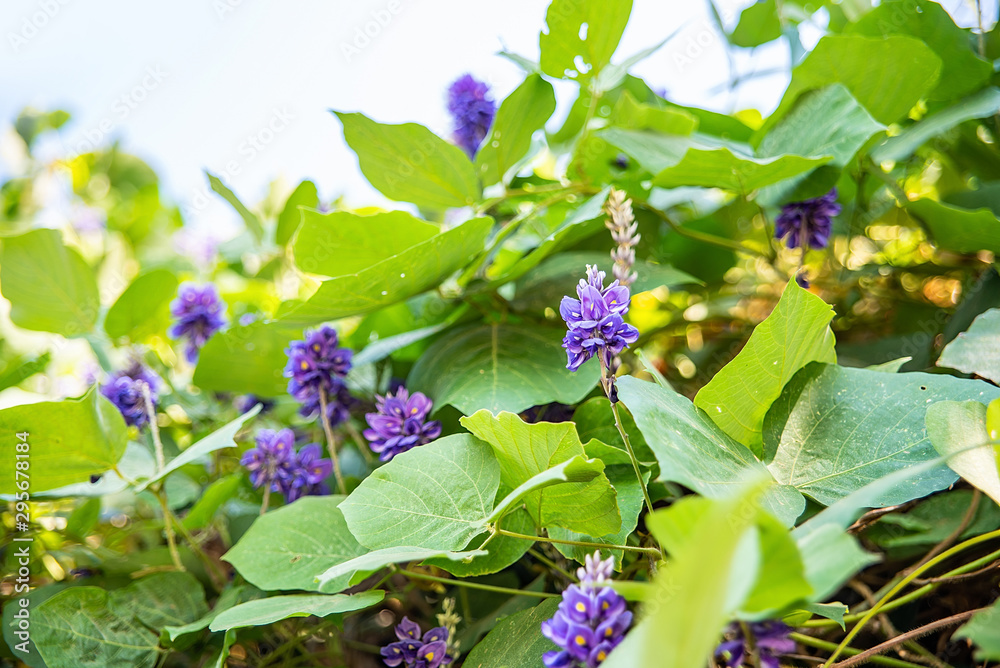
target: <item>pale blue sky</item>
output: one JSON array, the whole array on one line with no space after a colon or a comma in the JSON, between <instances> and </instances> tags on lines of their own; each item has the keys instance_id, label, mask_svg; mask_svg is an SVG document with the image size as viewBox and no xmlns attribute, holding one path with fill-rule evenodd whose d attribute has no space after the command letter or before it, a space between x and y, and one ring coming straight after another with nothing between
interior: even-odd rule
<instances>
[{"instance_id":1,"label":"pale blue sky","mask_svg":"<svg viewBox=\"0 0 1000 668\"><path fill-rule=\"evenodd\" d=\"M129 0L4 0L0 13L0 120L7 125L24 105L67 108L74 116L73 124L42 148L48 157L69 153L97 142L121 141L125 149L146 158L163 176L168 197L186 204L198 226L222 230L232 224L233 212L216 200L203 207L204 168L221 174L235 167L230 184L246 202L259 200L271 178L282 177L291 185L306 177L316 180L325 199L344 193L352 206L380 201L358 172L355 156L345 147L339 125L328 109L360 111L383 122L417 121L446 137L450 129L442 98L447 84L466 71L490 82L499 100L519 82L521 74L513 64L495 55L502 46L535 59L547 0L472 2L465 0L289 0L266 3L259 0L174 0L164 3ZM730 77L722 38L716 34L704 0L637 0L618 54L620 59L656 43L680 26L684 28L667 46L635 70L653 86L665 88L672 100L725 111L750 107L771 111L787 82L788 49L779 42L736 55L738 71L782 69L783 73L753 80L734 96L716 90ZM975 21L970 0L946 0L942 3L967 26ZM721 0L724 19L731 26L749 0ZM820 33L805 27L803 38L809 47ZM367 27L374 36L366 43L354 39ZM569 84L559 87L563 106L570 92ZM0 174L10 173L10 165L0 165Z\"/></svg>"}]
</instances>

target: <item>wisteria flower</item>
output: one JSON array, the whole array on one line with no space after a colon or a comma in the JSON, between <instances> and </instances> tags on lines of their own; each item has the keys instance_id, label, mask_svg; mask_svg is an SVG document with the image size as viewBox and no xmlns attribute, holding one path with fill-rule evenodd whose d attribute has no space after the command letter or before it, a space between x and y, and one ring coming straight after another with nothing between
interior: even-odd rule
<instances>
[{"instance_id":1,"label":"wisteria flower","mask_svg":"<svg viewBox=\"0 0 1000 668\"><path fill-rule=\"evenodd\" d=\"M346 348L339 347L339 339L336 330L328 325L318 329L306 333L304 340L292 342L286 352L289 359L283 374L289 378L288 391L301 405L299 413L304 417L312 417L321 411L321 393L325 394L327 405L327 416L332 426L348 420L350 406L353 401L343 381L351 366L352 351Z\"/></svg>"},{"instance_id":2,"label":"wisteria flower","mask_svg":"<svg viewBox=\"0 0 1000 668\"><path fill-rule=\"evenodd\" d=\"M764 668L780 668L778 656L795 652L796 643L788 637L792 629L778 620L749 624L761 663ZM715 652L715 656L725 660L727 668L737 668L743 665L750 652L750 645L739 624L731 624L726 634L727 640L720 644Z\"/></svg>"},{"instance_id":3,"label":"wisteria flower","mask_svg":"<svg viewBox=\"0 0 1000 668\"><path fill-rule=\"evenodd\" d=\"M553 618L542 623L542 633L560 648L549 652L543 656L543 663L548 668L597 668L623 639L632 619L632 614L628 609L624 598L608 586L613 568L613 558L601 561L599 553L587 556L585 567L578 569L579 584L572 585L563 592L562 599Z\"/></svg>"},{"instance_id":4,"label":"wisteria flower","mask_svg":"<svg viewBox=\"0 0 1000 668\"><path fill-rule=\"evenodd\" d=\"M185 340L185 358L192 363L197 361L200 350L212 335L226 325L227 321L224 314L227 305L220 298L214 285L208 284L201 286L191 283L185 283L180 286L177 298L171 302L170 309L175 321L169 332L172 338Z\"/></svg>"},{"instance_id":5,"label":"wisteria flower","mask_svg":"<svg viewBox=\"0 0 1000 668\"><path fill-rule=\"evenodd\" d=\"M161 382L160 377L137 361L127 368L113 373L100 388L101 394L114 404L121 413L127 424L141 428L148 423L149 419L145 404L145 399L143 393L143 386L147 386L154 411L159 401L158 392Z\"/></svg>"},{"instance_id":6,"label":"wisteria flower","mask_svg":"<svg viewBox=\"0 0 1000 668\"><path fill-rule=\"evenodd\" d=\"M486 136L493 121L496 111L496 105L490 95L489 87L486 83L478 81L469 74L465 74L450 85L448 92L448 110L452 116L454 129L453 136L454 142L473 158L483 140Z\"/></svg>"},{"instance_id":7,"label":"wisteria flower","mask_svg":"<svg viewBox=\"0 0 1000 668\"><path fill-rule=\"evenodd\" d=\"M442 429L440 422L426 420L433 407L433 403L424 394L417 392L410 395L404 387L399 387L394 395L390 393L376 398L377 413L367 413L366 418L370 428L362 433L368 441L373 452L378 453L380 461L388 461L398 454L427 443L440 436Z\"/></svg>"},{"instance_id":8,"label":"wisteria flower","mask_svg":"<svg viewBox=\"0 0 1000 668\"><path fill-rule=\"evenodd\" d=\"M302 447L295 456L291 464L291 474L284 485L282 490L288 502L292 502L304 496L320 496L329 494L329 489L324 481L332 474L333 468L332 461L322 457L322 449L318 444L312 443Z\"/></svg>"},{"instance_id":9,"label":"wisteria flower","mask_svg":"<svg viewBox=\"0 0 1000 668\"><path fill-rule=\"evenodd\" d=\"M435 668L452 662L453 658L448 652L449 631L445 626L433 628L422 634L419 624L410 620L405 615L395 630L398 640L382 648L381 653L384 663L391 668L402 666L406 668Z\"/></svg>"},{"instance_id":10,"label":"wisteria flower","mask_svg":"<svg viewBox=\"0 0 1000 668\"><path fill-rule=\"evenodd\" d=\"M277 492L290 487L294 473L295 456L294 445L294 433L288 428L277 431L262 428L256 435L256 447L246 452L241 459L241 463L248 471L251 482L255 488L264 488Z\"/></svg>"},{"instance_id":11,"label":"wisteria flower","mask_svg":"<svg viewBox=\"0 0 1000 668\"><path fill-rule=\"evenodd\" d=\"M575 371L595 354L599 354L604 368L612 368L614 358L628 346L638 340L639 332L635 327L624 322L623 317L629 309L630 295L628 287L621 285L617 280L604 288L605 273L588 264L586 281L582 278L577 288L578 299L563 297L560 306L560 312L569 329L562 343L567 352L569 370Z\"/></svg>"},{"instance_id":12,"label":"wisteria flower","mask_svg":"<svg viewBox=\"0 0 1000 668\"><path fill-rule=\"evenodd\" d=\"M803 201L785 204L775 221L775 237L779 239L785 238L788 248L820 249L827 247L832 227L832 218L841 212L841 207L837 202L837 191L835 187L825 195Z\"/></svg>"}]
</instances>

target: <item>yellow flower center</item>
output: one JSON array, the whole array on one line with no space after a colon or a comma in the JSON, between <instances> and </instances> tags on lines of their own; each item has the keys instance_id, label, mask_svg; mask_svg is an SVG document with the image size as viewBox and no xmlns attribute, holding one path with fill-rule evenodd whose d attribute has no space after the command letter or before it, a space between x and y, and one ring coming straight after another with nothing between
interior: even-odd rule
<instances>
[{"instance_id":1,"label":"yellow flower center","mask_svg":"<svg viewBox=\"0 0 1000 668\"><path fill-rule=\"evenodd\" d=\"M599 661L603 661L606 659L607 655L605 651L601 650L598 654L597 658L598 658Z\"/></svg>"},{"instance_id":2,"label":"yellow flower center","mask_svg":"<svg viewBox=\"0 0 1000 668\"><path fill-rule=\"evenodd\" d=\"M586 607L582 602L578 602L576 605L576 609L580 612L585 612L586 608Z\"/></svg>"},{"instance_id":3,"label":"yellow flower center","mask_svg":"<svg viewBox=\"0 0 1000 668\"><path fill-rule=\"evenodd\" d=\"M577 635L575 638L575 642L580 646L585 646L586 642L585 638L581 635Z\"/></svg>"},{"instance_id":4,"label":"yellow flower center","mask_svg":"<svg viewBox=\"0 0 1000 668\"><path fill-rule=\"evenodd\" d=\"M429 661L433 661L435 655L434 652L428 652L426 656L426 660Z\"/></svg>"},{"instance_id":5,"label":"yellow flower center","mask_svg":"<svg viewBox=\"0 0 1000 668\"><path fill-rule=\"evenodd\" d=\"M301 362L301 369L303 370L307 370L309 367L308 363L306 361L302 361L304 362Z\"/></svg>"}]
</instances>

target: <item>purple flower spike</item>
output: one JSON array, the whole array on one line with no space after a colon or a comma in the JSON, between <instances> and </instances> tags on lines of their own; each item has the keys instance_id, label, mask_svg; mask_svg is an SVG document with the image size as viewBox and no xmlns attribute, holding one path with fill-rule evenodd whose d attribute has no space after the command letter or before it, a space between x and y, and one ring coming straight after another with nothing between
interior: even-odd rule
<instances>
[{"instance_id":1,"label":"purple flower spike","mask_svg":"<svg viewBox=\"0 0 1000 668\"><path fill-rule=\"evenodd\" d=\"M841 207L837 202L837 190L835 188L823 196L799 202L793 202L783 205L781 212L775 220L775 237L779 239L785 238L788 248L818 249L827 247L832 227L832 218L841 212Z\"/></svg>"},{"instance_id":2,"label":"purple flower spike","mask_svg":"<svg viewBox=\"0 0 1000 668\"><path fill-rule=\"evenodd\" d=\"M465 74L450 85L448 92L448 110L452 116L454 128L453 138L456 144L466 152L470 159L474 157L482 141L486 137L496 112L496 105L490 96L488 85L475 79L469 74Z\"/></svg>"},{"instance_id":3,"label":"purple flower spike","mask_svg":"<svg viewBox=\"0 0 1000 668\"><path fill-rule=\"evenodd\" d=\"M398 640L382 648L380 652L386 665L392 668L403 666L407 668L438 668L453 661L453 657L446 652L449 635L448 629L441 627L433 628L423 635L418 624L405 617L395 629Z\"/></svg>"},{"instance_id":4,"label":"purple flower spike","mask_svg":"<svg viewBox=\"0 0 1000 668\"><path fill-rule=\"evenodd\" d=\"M107 382L100 387L101 394L114 404L122 414L127 424L141 428L148 423L148 416L142 391L143 385L148 386L151 400L155 411L158 403L158 393L161 383L160 377L137 361L131 364L128 368L111 374Z\"/></svg>"},{"instance_id":5,"label":"purple flower spike","mask_svg":"<svg viewBox=\"0 0 1000 668\"><path fill-rule=\"evenodd\" d=\"M282 490L288 502L292 502L304 496L322 496L330 493L325 481L334 472L331 459L322 458L322 449L318 444L312 443L301 448L291 463L291 474L282 486Z\"/></svg>"},{"instance_id":6,"label":"purple flower spike","mask_svg":"<svg viewBox=\"0 0 1000 668\"><path fill-rule=\"evenodd\" d=\"M779 668L779 656L796 652L796 643L788 637L792 629L777 620L749 624L757 647L762 666L766 668ZM742 666L750 649L748 641L743 634L742 628L737 624L731 624L725 636L729 639L719 645L715 652L715 656L724 659L728 668L735 668Z\"/></svg>"},{"instance_id":7,"label":"purple flower spike","mask_svg":"<svg viewBox=\"0 0 1000 668\"><path fill-rule=\"evenodd\" d=\"M609 369L613 369L613 360L629 345L638 340L639 334L637 329L623 321L623 317L628 311L630 303L630 289L616 281L604 288L605 273L592 266L587 265L587 279L582 279L577 287L577 298L563 297L560 307L560 312L569 329L563 340L563 346L567 352L569 370L574 371L596 354L600 353L602 364Z\"/></svg>"},{"instance_id":8,"label":"purple flower spike","mask_svg":"<svg viewBox=\"0 0 1000 668\"><path fill-rule=\"evenodd\" d=\"M290 484L294 473L293 469L295 458L293 432L287 428L276 432L269 429L263 429L258 432L256 438L256 447L246 452L241 459L241 463L249 472L250 480L255 488L266 487L273 491L281 491Z\"/></svg>"},{"instance_id":9,"label":"purple flower spike","mask_svg":"<svg viewBox=\"0 0 1000 668\"><path fill-rule=\"evenodd\" d=\"M425 420L432 410L433 404L424 394L417 392L412 395L403 387L399 387L395 395L390 393L382 397L376 397L377 412L367 414L366 418L370 427L362 433L368 441L373 452L378 453L380 461L389 461L396 455L434 440L441 434L442 428L440 422Z\"/></svg>"},{"instance_id":10,"label":"purple flower spike","mask_svg":"<svg viewBox=\"0 0 1000 668\"><path fill-rule=\"evenodd\" d=\"M332 426L345 421L349 418L349 409L353 401L343 381L351 366L352 350L340 347L336 330L328 325L307 333L302 341L292 341L286 352L289 359L283 374L289 378L288 391L301 405L299 413L304 417L312 417L321 411L320 392L325 392L327 400L327 416Z\"/></svg>"},{"instance_id":11,"label":"purple flower spike","mask_svg":"<svg viewBox=\"0 0 1000 668\"><path fill-rule=\"evenodd\" d=\"M185 358L192 363L197 361L200 350L212 335L228 323L224 315L226 304L220 298L213 284L199 286L192 283L185 283L180 286L177 298L171 302L170 309L175 322L169 331L171 337L177 339L185 339Z\"/></svg>"},{"instance_id":12,"label":"purple flower spike","mask_svg":"<svg viewBox=\"0 0 1000 668\"><path fill-rule=\"evenodd\" d=\"M613 569L613 559L601 560L599 553L586 556L585 567L578 569L579 584L572 585L563 591L562 600L553 618L542 623L541 632L561 649L545 653L543 663L548 668L595 668L600 665L617 645L621 643L632 620L632 616L623 597L608 586Z\"/></svg>"}]
</instances>

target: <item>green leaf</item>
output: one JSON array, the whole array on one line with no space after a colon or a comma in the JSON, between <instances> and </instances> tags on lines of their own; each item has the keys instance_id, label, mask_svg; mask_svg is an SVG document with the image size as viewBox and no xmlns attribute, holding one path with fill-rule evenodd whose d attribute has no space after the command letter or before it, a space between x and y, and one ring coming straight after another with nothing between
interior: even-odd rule
<instances>
[{"instance_id":1,"label":"green leaf","mask_svg":"<svg viewBox=\"0 0 1000 668\"><path fill-rule=\"evenodd\" d=\"M681 108L659 107L649 104L638 102L630 92L625 90L619 98L609 119L609 123L615 127L631 130L649 130L670 135L690 135L698 127L698 118Z\"/></svg>"},{"instance_id":2,"label":"green leaf","mask_svg":"<svg viewBox=\"0 0 1000 668\"><path fill-rule=\"evenodd\" d=\"M453 434L396 456L388 463L378 468L361 483L340 506L351 532L361 544L372 549L407 546L452 550L462 549L474 536L484 532L500 482L500 469L489 447L466 434Z\"/></svg>"},{"instance_id":3,"label":"green leaf","mask_svg":"<svg viewBox=\"0 0 1000 668\"><path fill-rule=\"evenodd\" d=\"M543 73L554 77L587 80L596 75L608 64L618 45L627 23L632 7L632 0L553 0L546 14L546 29L540 35L540 67Z\"/></svg>"},{"instance_id":4,"label":"green leaf","mask_svg":"<svg viewBox=\"0 0 1000 668\"><path fill-rule=\"evenodd\" d=\"M491 523L497 521L511 511L523 498L536 491L562 483L586 483L600 476L604 471L605 465L600 459L588 459L583 455L577 455L537 474L525 481L501 500L487 519Z\"/></svg>"},{"instance_id":5,"label":"green leaf","mask_svg":"<svg viewBox=\"0 0 1000 668\"><path fill-rule=\"evenodd\" d=\"M758 189L801 174L829 161L829 157L808 158L796 155L784 155L768 158L735 155L728 147L711 149L690 148L684 155L680 162L657 173L653 180L653 185L663 188L686 186L718 187L746 194Z\"/></svg>"},{"instance_id":6,"label":"green leaf","mask_svg":"<svg viewBox=\"0 0 1000 668\"><path fill-rule=\"evenodd\" d=\"M350 532L339 506L346 497L333 495L321 497L307 496L279 509L273 510L256 519L249 530L223 557L248 581L263 590L297 590L317 591L319 586L315 579L317 574L334 564L342 563L370 552L361 546ZM347 587L348 583L345 576L330 586L338 591Z\"/></svg>"},{"instance_id":7,"label":"green leaf","mask_svg":"<svg viewBox=\"0 0 1000 668\"><path fill-rule=\"evenodd\" d=\"M648 131L628 130L615 127L611 127L598 131L596 134L635 159L645 169L653 174L657 174L679 163L693 143L693 139L683 136L666 135Z\"/></svg>"},{"instance_id":8,"label":"green leaf","mask_svg":"<svg viewBox=\"0 0 1000 668\"><path fill-rule=\"evenodd\" d=\"M440 231L437 226L418 219L405 211L393 211L364 216L348 212L323 213L307 209L302 211L302 223L293 245L295 263L302 270L310 273L336 277L359 272L436 236Z\"/></svg>"},{"instance_id":9,"label":"green leaf","mask_svg":"<svg viewBox=\"0 0 1000 668\"><path fill-rule=\"evenodd\" d=\"M904 513L890 513L881 518L877 524L866 531L865 537L880 549L891 552L893 556L905 556L924 552L953 534L963 540L1000 528L1000 506L988 503L979 503L973 516L962 532L963 519L969 509L973 499L973 489L959 489L932 495Z\"/></svg>"},{"instance_id":10,"label":"green leaf","mask_svg":"<svg viewBox=\"0 0 1000 668\"><path fill-rule=\"evenodd\" d=\"M501 103L488 135L476 155L476 168L482 183L487 186L500 182L504 177L528 152L533 134L542 128L555 110L556 102L552 86L538 75L531 75Z\"/></svg>"},{"instance_id":11,"label":"green leaf","mask_svg":"<svg viewBox=\"0 0 1000 668\"><path fill-rule=\"evenodd\" d=\"M749 447L759 457L762 452L761 427L768 409L794 374L811 361L836 363L833 334L828 326L834 315L833 309L820 298L803 289L792 280L787 285L774 311L755 328L745 347L697 393L694 404L703 410L730 436Z\"/></svg>"},{"instance_id":12,"label":"green leaf","mask_svg":"<svg viewBox=\"0 0 1000 668\"><path fill-rule=\"evenodd\" d=\"M310 616L325 617L335 614L341 614L367 608L382 601L385 592L381 590L371 590L352 595L337 594L327 595L319 595L313 594L277 596L246 602L223 611L210 623L210 630L216 632L254 626L265 626L289 618Z\"/></svg>"},{"instance_id":13,"label":"green leaf","mask_svg":"<svg viewBox=\"0 0 1000 668\"><path fill-rule=\"evenodd\" d=\"M437 286L446 278L469 263L473 257L482 251L493 222L491 218L475 218L408 248L360 271L323 281L307 302L279 313L279 319L287 324L310 325L351 315L363 314L407 299Z\"/></svg>"},{"instance_id":14,"label":"green leaf","mask_svg":"<svg viewBox=\"0 0 1000 668\"><path fill-rule=\"evenodd\" d=\"M45 370L51 360L51 353L46 352L35 357L26 359L23 355L9 360L0 372L0 390L16 386L28 378Z\"/></svg>"},{"instance_id":15,"label":"green leaf","mask_svg":"<svg viewBox=\"0 0 1000 668\"><path fill-rule=\"evenodd\" d=\"M957 369L966 373L975 374L1000 385L1000 309L993 308L976 317L967 331L960 334L946 346L937 362L939 366Z\"/></svg>"},{"instance_id":16,"label":"green leaf","mask_svg":"<svg viewBox=\"0 0 1000 668\"><path fill-rule=\"evenodd\" d=\"M624 445L616 426L610 404L606 397L593 397L578 406L573 415L573 421L576 425L581 441L585 442L595 440L603 444ZM619 407L623 428L630 437L630 441L637 458L648 465L654 465L656 459L627 407L623 403Z\"/></svg>"},{"instance_id":17,"label":"green leaf","mask_svg":"<svg viewBox=\"0 0 1000 668\"><path fill-rule=\"evenodd\" d=\"M948 467L1000 505L1000 474L995 447L986 445L990 440L986 426L986 406L978 401L940 401L928 406L926 413L927 435L937 452L948 457Z\"/></svg>"},{"instance_id":18,"label":"green leaf","mask_svg":"<svg viewBox=\"0 0 1000 668\"><path fill-rule=\"evenodd\" d=\"M211 483L203 492L199 489L200 497L183 520L182 523L188 531L192 531L203 528L211 523L218 509L236 494L244 478L242 473L235 473L219 479Z\"/></svg>"},{"instance_id":19,"label":"green leaf","mask_svg":"<svg viewBox=\"0 0 1000 668\"><path fill-rule=\"evenodd\" d=\"M940 111L934 113L906 128L897 135L889 138L871 152L871 157L877 163L888 161L902 161L916 152L918 148L933 138L941 135L968 120L988 117L1000 110L1000 89L992 87L980 91Z\"/></svg>"},{"instance_id":20,"label":"green leaf","mask_svg":"<svg viewBox=\"0 0 1000 668\"><path fill-rule=\"evenodd\" d=\"M1000 221L989 208L969 210L928 199L920 199L907 203L907 209L926 225L936 245L941 249L966 253L976 253L984 249L1000 254Z\"/></svg>"},{"instance_id":21,"label":"green leaf","mask_svg":"<svg viewBox=\"0 0 1000 668\"><path fill-rule=\"evenodd\" d=\"M261 223L258 217L248 209L230 188L220 179L216 176L206 171L212 190L228 202L240 216L243 220L247 228L258 243L262 242L264 237L264 231Z\"/></svg>"},{"instance_id":22,"label":"green leaf","mask_svg":"<svg viewBox=\"0 0 1000 668\"><path fill-rule=\"evenodd\" d=\"M738 24L729 36L729 41L736 46L745 47L755 47L782 37L782 28L775 0L762 0L751 5L742 11Z\"/></svg>"},{"instance_id":23,"label":"green leaf","mask_svg":"<svg viewBox=\"0 0 1000 668\"><path fill-rule=\"evenodd\" d=\"M320 203L316 186L312 181L304 180L296 188L288 198L278 218L275 234L275 240L278 246L285 246L292 238L300 224L302 217L302 208L316 209Z\"/></svg>"},{"instance_id":24,"label":"green leaf","mask_svg":"<svg viewBox=\"0 0 1000 668\"><path fill-rule=\"evenodd\" d=\"M127 445L127 427L117 408L93 388L82 399L22 405L0 410L0 429L8 435L9 453L14 453L15 443L23 442L16 434L27 434L26 439L30 446L30 468L26 475L17 478L13 464L0 468L0 494L13 494L18 490L17 483L29 480L32 494L88 480L91 475L100 474L114 467L122 456Z\"/></svg>"},{"instance_id":25,"label":"green leaf","mask_svg":"<svg viewBox=\"0 0 1000 668\"><path fill-rule=\"evenodd\" d=\"M1000 396L1000 389L983 382L921 373L893 374L814 363L797 374L768 413L764 428L765 449L770 469L779 482L792 485L818 502L829 505L891 473L939 459L927 436L924 420L927 407L934 402L945 399L987 401ZM865 506L880 507L904 503L952 485L956 477L945 465L939 464L926 469L916 469L907 483L880 490L865 501Z\"/></svg>"},{"instance_id":26,"label":"green leaf","mask_svg":"<svg viewBox=\"0 0 1000 668\"><path fill-rule=\"evenodd\" d=\"M471 205L479 198L481 192L474 167L462 150L438 137L425 127L412 123L397 125L380 124L359 113L334 112L343 124L345 140L352 150L358 155L361 171L374 187L392 200L410 202L422 208L441 209Z\"/></svg>"},{"instance_id":27,"label":"green leaf","mask_svg":"<svg viewBox=\"0 0 1000 668\"><path fill-rule=\"evenodd\" d=\"M393 353L415 343L422 341L451 327L465 314L466 309L458 309L445 320L437 324L412 330L372 341L352 357L353 368L361 367L367 364L372 364L386 358Z\"/></svg>"},{"instance_id":28,"label":"green leaf","mask_svg":"<svg viewBox=\"0 0 1000 668\"><path fill-rule=\"evenodd\" d=\"M263 397L273 397L285 394L288 379L283 376L283 370L287 362L285 350L291 341L302 337L301 328L278 322L266 322L256 321L246 325L235 324L211 337L200 352L193 379L193 383L204 390L219 392L248 393Z\"/></svg>"},{"instance_id":29,"label":"green leaf","mask_svg":"<svg viewBox=\"0 0 1000 668\"><path fill-rule=\"evenodd\" d=\"M514 414L503 411L496 417L487 410L481 410L472 416L461 418L462 425L491 446L499 464L500 477L504 484L515 489L540 474L567 460L586 454L572 422L527 424ZM605 475L601 474L589 481L556 485L528 493L523 498L526 509L538 528L556 526L596 536L602 536L619 531L621 527L621 516L618 510L615 491Z\"/></svg>"},{"instance_id":30,"label":"green leaf","mask_svg":"<svg viewBox=\"0 0 1000 668\"><path fill-rule=\"evenodd\" d=\"M197 620L183 625L175 626L164 626L160 631L160 643L165 647L171 647L186 646L187 637L200 632L209 627L209 625L218 615L234 606L263 597L264 593L255 587L245 584L234 585L230 584L221 593L212 610Z\"/></svg>"},{"instance_id":31,"label":"green leaf","mask_svg":"<svg viewBox=\"0 0 1000 668\"><path fill-rule=\"evenodd\" d=\"M591 364L574 373L565 369L566 355L561 343L563 332L534 326L495 323L483 325L471 325L452 330L430 345L414 366L408 378L408 386L425 393L439 406L450 404L468 416L479 410L520 412L532 406L555 402L573 405L585 397L597 383L599 376L598 364Z\"/></svg>"},{"instance_id":32,"label":"green leaf","mask_svg":"<svg viewBox=\"0 0 1000 668\"><path fill-rule=\"evenodd\" d=\"M160 320L165 320L168 304L177 292L178 284L177 278L171 271L164 269L157 269L138 275L110 308L105 318L104 327L108 335L113 338L128 336L133 339L155 332Z\"/></svg>"},{"instance_id":33,"label":"green leaf","mask_svg":"<svg viewBox=\"0 0 1000 668\"><path fill-rule=\"evenodd\" d=\"M1000 617L1000 601L996 601L993 606L974 615L968 623L958 629L954 635L955 639L966 638L976 645L977 649L974 656L977 661L1000 661L1000 626L997 622Z\"/></svg>"},{"instance_id":34,"label":"green leaf","mask_svg":"<svg viewBox=\"0 0 1000 668\"><path fill-rule=\"evenodd\" d=\"M541 656L548 651L557 649L553 643L541 634L541 623L553 617L560 601L555 598L546 601L535 607L501 619L488 635L471 650L464 661L465 668L533 668L539 665Z\"/></svg>"},{"instance_id":35,"label":"green leaf","mask_svg":"<svg viewBox=\"0 0 1000 668\"><path fill-rule=\"evenodd\" d=\"M29 615L33 614L39 605L47 599L68 588L66 583L54 583L31 589L28 593L9 599L10 603L4 605L2 611L3 640L8 648L16 652L17 658L30 668L48 668L42 659L30 635L27 642L14 634L20 632L18 620L14 618L14 613L22 609L22 601L26 601L29 609ZM26 647L22 645L23 652L15 647L26 642Z\"/></svg>"},{"instance_id":36,"label":"green leaf","mask_svg":"<svg viewBox=\"0 0 1000 668\"><path fill-rule=\"evenodd\" d=\"M660 465L660 480L677 482L708 498L717 499L728 495L734 484L744 479L753 470L759 475L767 475L765 466L753 456L749 449L732 439L702 411L681 395L651 383L625 376L618 381L620 398L628 408ZM805 503L801 495L793 489L776 486L769 489L763 498L764 507L789 526L803 511Z\"/></svg>"},{"instance_id":37,"label":"green leaf","mask_svg":"<svg viewBox=\"0 0 1000 668\"><path fill-rule=\"evenodd\" d=\"M192 463L219 449L231 447L235 447L234 437L243 427L245 422L256 416L262 410L259 403L250 410L206 436L184 450L176 457L169 461L164 468L151 478L142 482L139 489L144 489L153 483L165 478L182 467Z\"/></svg>"},{"instance_id":38,"label":"green leaf","mask_svg":"<svg viewBox=\"0 0 1000 668\"><path fill-rule=\"evenodd\" d=\"M807 580L813 589L813 594L810 598L814 601L823 601L835 593L856 574L868 566L879 561L879 557L862 549L855 538L835 524L830 523L821 526L816 530L801 536L796 536L796 542L803 561Z\"/></svg>"},{"instance_id":39,"label":"green leaf","mask_svg":"<svg viewBox=\"0 0 1000 668\"><path fill-rule=\"evenodd\" d=\"M320 591L332 592L341 590L345 587L338 584L328 584L332 582L339 583L346 579L352 584L357 584L359 574L374 572L392 564L413 562L428 559L448 559L454 561L472 560L477 557L485 556L487 552L480 550L457 552L438 549L408 546L400 546L368 551L357 557L331 567L317 576Z\"/></svg>"},{"instance_id":40,"label":"green leaf","mask_svg":"<svg viewBox=\"0 0 1000 668\"><path fill-rule=\"evenodd\" d=\"M440 568L458 577L474 577L500 572L516 562L535 544L534 540L515 538L503 535L496 535L488 545L488 552L467 560L455 560L447 558L428 558L423 563ZM502 527L509 531L534 536L535 525L526 511L521 508L504 516ZM483 538L474 538L466 547L466 551L471 551L483 542ZM507 489L501 485L501 494Z\"/></svg>"},{"instance_id":41,"label":"green leaf","mask_svg":"<svg viewBox=\"0 0 1000 668\"><path fill-rule=\"evenodd\" d=\"M11 302L10 319L16 325L25 329L52 332L69 337L82 336L93 330L99 316L100 300L94 272L76 251L64 245L59 231L52 229L36 229L20 236L4 238L0 258L0 284L3 296Z\"/></svg>"},{"instance_id":42,"label":"green leaf","mask_svg":"<svg viewBox=\"0 0 1000 668\"><path fill-rule=\"evenodd\" d=\"M793 70L792 79L778 107L759 132L763 136L777 120L783 117L803 92L836 83L843 84L876 121L885 124L896 122L932 90L937 83L942 64L940 58L920 40L906 36L892 36L885 38L872 38L855 35L826 35L818 43L814 50Z\"/></svg>"}]
</instances>

